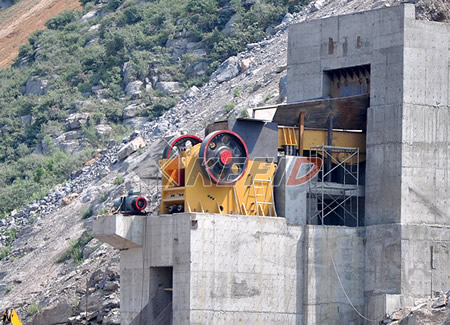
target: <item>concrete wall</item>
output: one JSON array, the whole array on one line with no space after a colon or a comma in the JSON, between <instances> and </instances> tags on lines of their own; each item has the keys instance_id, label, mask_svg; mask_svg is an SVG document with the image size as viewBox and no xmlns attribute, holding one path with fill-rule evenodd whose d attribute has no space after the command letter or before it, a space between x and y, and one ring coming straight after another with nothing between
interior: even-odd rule
<instances>
[{"instance_id":1,"label":"concrete wall","mask_svg":"<svg viewBox=\"0 0 450 325\"><path fill-rule=\"evenodd\" d=\"M370 318L375 318L403 304L413 303L416 298L430 297L434 291L445 289L449 282L448 270L449 266L448 250L449 246L450 204L449 166L450 154L450 25L437 22L415 21L415 7L411 4L404 4L399 6L303 23L291 27L289 33L288 66L288 102L295 102L328 96L326 70L369 64L371 68L370 104L368 109L367 134L367 150L365 216L366 233L365 266L365 313Z\"/></svg>"},{"instance_id":2,"label":"concrete wall","mask_svg":"<svg viewBox=\"0 0 450 325\"><path fill-rule=\"evenodd\" d=\"M360 324L357 316L346 297L337 277L336 271L350 299L358 309L363 309L364 250L363 237L364 233L355 228L288 225L285 218L206 214L178 214L173 216L147 217L142 225L143 237L142 247L121 249L121 324L147 324L155 318L157 310L161 310L168 296L161 296L161 282L167 278L158 267L173 266L173 324L231 324L235 323L252 324ZM114 217L102 217L100 224L114 223ZM112 238L117 238L117 232L110 234ZM105 239L107 234L102 231L102 235Z\"/></svg>"},{"instance_id":3,"label":"concrete wall","mask_svg":"<svg viewBox=\"0 0 450 325\"><path fill-rule=\"evenodd\" d=\"M288 227L284 218L210 215L197 214L198 228L191 231L191 324L232 324L236 323L251 324L301 324L303 316L303 302L302 297L303 227Z\"/></svg>"},{"instance_id":4,"label":"concrete wall","mask_svg":"<svg viewBox=\"0 0 450 325\"><path fill-rule=\"evenodd\" d=\"M153 289L153 280L152 267L164 267L173 266L173 294L174 318L182 325L184 320L189 318L189 307L190 247L190 233L191 221L189 215L181 215L174 218L173 216L153 217L146 217L142 228L144 238L142 247L121 250L121 324L130 324L137 316L138 324L145 324L153 319L153 309L151 305L150 293ZM158 272L153 270L154 276L158 278ZM144 313L139 313L144 309Z\"/></svg>"},{"instance_id":5,"label":"concrete wall","mask_svg":"<svg viewBox=\"0 0 450 325\"><path fill-rule=\"evenodd\" d=\"M450 108L450 24L425 22L411 19L405 19L403 119L402 124L402 179L401 190L402 194L401 215L402 223L450 224Z\"/></svg>"},{"instance_id":6,"label":"concrete wall","mask_svg":"<svg viewBox=\"0 0 450 325\"><path fill-rule=\"evenodd\" d=\"M326 226L307 226L305 232L305 249L306 255L304 269L304 324L361 324L362 320L357 314L344 294L344 289L355 308L362 312L364 308L364 232L355 228Z\"/></svg>"},{"instance_id":7,"label":"concrete wall","mask_svg":"<svg viewBox=\"0 0 450 325\"><path fill-rule=\"evenodd\" d=\"M371 71L370 104L368 111L367 136L367 149L365 219L365 225L384 223L400 222L401 178L402 114L403 72L404 19L415 19L414 5L403 5L387 9L382 9L302 23L290 27L288 53L288 92L287 99L289 103L328 96L328 85L324 71L346 67L370 64Z\"/></svg>"}]
</instances>

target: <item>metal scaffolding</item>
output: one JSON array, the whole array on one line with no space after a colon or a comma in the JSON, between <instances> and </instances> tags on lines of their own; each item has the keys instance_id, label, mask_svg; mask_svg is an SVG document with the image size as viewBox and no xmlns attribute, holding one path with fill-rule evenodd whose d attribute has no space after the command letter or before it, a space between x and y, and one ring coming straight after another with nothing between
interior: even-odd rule
<instances>
[{"instance_id":1,"label":"metal scaffolding","mask_svg":"<svg viewBox=\"0 0 450 325\"><path fill-rule=\"evenodd\" d=\"M359 226L359 197L363 195L363 188L359 184L359 169L360 157L359 148L327 146L310 147L309 154L311 158L321 158L322 162L318 176L313 179L309 184L308 203L308 220L310 224L331 224L351 226Z\"/></svg>"}]
</instances>

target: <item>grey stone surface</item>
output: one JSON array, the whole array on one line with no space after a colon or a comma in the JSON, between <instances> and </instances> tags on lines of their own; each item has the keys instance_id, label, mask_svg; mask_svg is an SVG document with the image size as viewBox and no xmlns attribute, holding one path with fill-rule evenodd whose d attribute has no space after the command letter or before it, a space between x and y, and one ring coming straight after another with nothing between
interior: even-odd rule
<instances>
[{"instance_id":1,"label":"grey stone surface","mask_svg":"<svg viewBox=\"0 0 450 325\"><path fill-rule=\"evenodd\" d=\"M135 117L139 115L145 110L146 106L144 103L139 104L133 103L124 108L123 112L122 113L122 117L124 120L129 119Z\"/></svg>"},{"instance_id":2,"label":"grey stone surface","mask_svg":"<svg viewBox=\"0 0 450 325\"><path fill-rule=\"evenodd\" d=\"M42 80L35 76L29 78L26 83L25 86L25 91L24 93L26 96L31 95L45 95L48 91L49 87L48 84L48 80Z\"/></svg>"},{"instance_id":3,"label":"grey stone surface","mask_svg":"<svg viewBox=\"0 0 450 325\"><path fill-rule=\"evenodd\" d=\"M179 94L183 93L184 89L183 85L179 82L167 81L162 81L157 83L156 82L155 88L156 90L160 90L161 91L165 94Z\"/></svg>"},{"instance_id":4,"label":"grey stone surface","mask_svg":"<svg viewBox=\"0 0 450 325\"><path fill-rule=\"evenodd\" d=\"M128 83L125 89L126 95L131 97L136 96L140 94L141 88L143 84L143 82L139 80L135 80Z\"/></svg>"},{"instance_id":5,"label":"grey stone surface","mask_svg":"<svg viewBox=\"0 0 450 325\"><path fill-rule=\"evenodd\" d=\"M240 70L239 58L235 57L230 57L219 66L216 71L212 74L211 79L215 79L219 83L230 80L239 74Z\"/></svg>"},{"instance_id":6,"label":"grey stone surface","mask_svg":"<svg viewBox=\"0 0 450 325\"><path fill-rule=\"evenodd\" d=\"M123 121L122 124L129 127L131 130L140 129L150 120L146 117L133 117L135 118L130 118Z\"/></svg>"},{"instance_id":7,"label":"grey stone surface","mask_svg":"<svg viewBox=\"0 0 450 325\"><path fill-rule=\"evenodd\" d=\"M90 114L88 113L73 113L75 114L70 114L66 120L66 126L69 131L74 130L80 129L82 125L86 124L88 121Z\"/></svg>"},{"instance_id":8,"label":"grey stone surface","mask_svg":"<svg viewBox=\"0 0 450 325\"><path fill-rule=\"evenodd\" d=\"M122 148L118 151L117 156L118 160L121 161L125 159L137 150L146 146L146 144L142 137L138 137L128 143Z\"/></svg>"}]
</instances>

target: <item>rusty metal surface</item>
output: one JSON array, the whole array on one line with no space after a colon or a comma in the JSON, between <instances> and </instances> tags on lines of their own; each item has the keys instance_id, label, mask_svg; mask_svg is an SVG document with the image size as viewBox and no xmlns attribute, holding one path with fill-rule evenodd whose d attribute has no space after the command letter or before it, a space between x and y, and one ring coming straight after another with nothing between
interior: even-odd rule
<instances>
[{"instance_id":1,"label":"rusty metal surface","mask_svg":"<svg viewBox=\"0 0 450 325\"><path fill-rule=\"evenodd\" d=\"M349 97L315 100L304 102L290 104L278 105L277 110L272 121L284 126L292 126L297 125L299 117L301 112L305 112L305 127L312 128L327 128L329 116L333 116L333 128L340 129L357 129L366 130L367 110L369 106L369 95L361 95Z\"/></svg>"}]
</instances>

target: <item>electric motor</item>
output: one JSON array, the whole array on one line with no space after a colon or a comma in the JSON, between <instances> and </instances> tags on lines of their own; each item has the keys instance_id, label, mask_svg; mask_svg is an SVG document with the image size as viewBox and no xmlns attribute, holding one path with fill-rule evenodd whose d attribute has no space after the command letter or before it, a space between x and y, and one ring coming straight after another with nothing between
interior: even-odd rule
<instances>
[{"instance_id":1,"label":"electric motor","mask_svg":"<svg viewBox=\"0 0 450 325\"><path fill-rule=\"evenodd\" d=\"M119 210L122 214L138 215L145 214L145 210L147 206L147 201L138 191L130 190L127 196L122 197L119 199L114 201L114 207Z\"/></svg>"}]
</instances>

